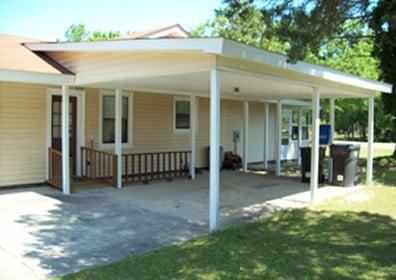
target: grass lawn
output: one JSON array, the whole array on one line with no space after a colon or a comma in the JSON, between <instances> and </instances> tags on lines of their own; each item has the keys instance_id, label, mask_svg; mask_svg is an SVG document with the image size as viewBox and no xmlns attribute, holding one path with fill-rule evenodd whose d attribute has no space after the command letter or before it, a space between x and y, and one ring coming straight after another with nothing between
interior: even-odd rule
<instances>
[{"instance_id":1,"label":"grass lawn","mask_svg":"<svg viewBox=\"0 0 396 280\"><path fill-rule=\"evenodd\" d=\"M375 143L374 146L373 152L375 157L386 156L391 156L394 150L394 147L388 147L390 146L384 147L379 144ZM361 145L360 153L360 157L363 158L367 158L367 145Z\"/></svg>"},{"instance_id":2,"label":"grass lawn","mask_svg":"<svg viewBox=\"0 0 396 280\"><path fill-rule=\"evenodd\" d=\"M343 198L334 199L312 207L304 209L280 212L271 217L225 230L209 236L201 237L181 245L168 247L143 255L127 258L109 265L98 267L62 277L61 279L177 279L396 279L396 169L383 167L389 179L388 185L377 184L373 187L366 187L361 191L353 193ZM377 180L380 173L381 167L377 167Z\"/></svg>"}]
</instances>

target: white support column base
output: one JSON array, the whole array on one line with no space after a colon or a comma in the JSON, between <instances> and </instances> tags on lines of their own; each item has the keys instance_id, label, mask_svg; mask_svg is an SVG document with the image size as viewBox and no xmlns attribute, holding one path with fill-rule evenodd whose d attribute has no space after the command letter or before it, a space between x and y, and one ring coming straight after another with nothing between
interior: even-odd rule
<instances>
[{"instance_id":1,"label":"white support column base","mask_svg":"<svg viewBox=\"0 0 396 280\"><path fill-rule=\"evenodd\" d=\"M220 72L216 69L210 71L210 187L210 198L209 221L209 228L210 232L216 231L218 227L219 197L220 171L219 159L220 161L220 155L219 151L220 147Z\"/></svg>"},{"instance_id":2,"label":"white support column base","mask_svg":"<svg viewBox=\"0 0 396 280\"><path fill-rule=\"evenodd\" d=\"M366 183L368 185L372 185L373 177L373 153L374 133L374 109L375 101L374 96L370 96L368 102L368 151L367 162Z\"/></svg>"},{"instance_id":3,"label":"white support column base","mask_svg":"<svg viewBox=\"0 0 396 280\"><path fill-rule=\"evenodd\" d=\"M316 198L316 193L318 188L319 172L319 139L320 117L320 90L314 87L312 97L312 125L313 131L312 136L311 159L310 185L310 197L311 203L314 203Z\"/></svg>"},{"instance_id":4,"label":"white support column base","mask_svg":"<svg viewBox=\"0 0 396 280\"><path fill-rule=\"evenodd\" d=\"M248 149L249 143L248 145L249 137L249 103L248 101L244 101L243 103L244 121L244 132L243 151L243 172L248 172Z\"/></svg>"},{"instance_id":5,"label":"white support column base","mask_svg":"<svg viewBox=\"0 0 396 280\"><path fill-rule=\"evenodd\" d=\"M71 193L70 178L70 159L69 136L69 90L68 86L64 85L62 87L62 184L63 194L68 195Z\"/></svg>"},{"instance_id":6,"label":"white support column base","mask_svg":"<svg viewBox=\"0 0 396 280\"><path fill-rule=\"evenodd\" d=\"M115 153L117 156L117 172L116 176L117 180L117 188L122 188L122 90L116 88L115 93Z\"/></svg>"},{"instance_id":7,"label":"white support column base","mask_svg":"<svg viewBox=\"0 0 396 280\"><path fill-rule=\"evenodd\" d=\"M196 167L196 120L197 118L196 113L197 115L196 108L196 97L194 96L190 96L190 107L191 125L190 130L191 128L191 150L190 169L190 173L191 179L195 179L196 175L195 169Z\"/></svg>"}]
</instances>

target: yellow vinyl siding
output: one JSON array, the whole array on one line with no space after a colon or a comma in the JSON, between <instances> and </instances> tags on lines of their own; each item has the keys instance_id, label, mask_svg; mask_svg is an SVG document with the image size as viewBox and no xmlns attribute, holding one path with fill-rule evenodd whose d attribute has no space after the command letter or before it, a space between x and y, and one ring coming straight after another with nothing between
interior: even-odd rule
<instances>
[{"instance_id":1,"label":"yellow vinyl siding","mask_svg":"<svg viewBox=\"0 0 396 280\"><path fill-rule=\"evenodd\" d=\"M134 146L133 150L141 152L159 151L188 150L190 149L190 133L174 132L173 129L173 103L174 97L170 95L153 94L143 93L134 93L134 131L133 135L134 139Z\"/></svg>"},{"instance_id":2,"label":"yellow vinyl siding","mask_svg":"<svg viewBox=\"0 0 396 280\"><path fill-rule=\"evenodd\" d=\"M99 140L99 97L97 89L93 89L87 88L85 91L85 146L92 148L98 148Z\"/></svg>"},{"instance_id":3,"label":"yellow vinyl siding","mask_svg":"<svg viewBox=\"0 0 396 280\"><path fill-rule=\"evenodd\" d=\"M49 87L45 85L39 85L16 83L0 83L0 186L4 186L45 182L46 166L45 166L47 154L46 145L47 92ZM175 132L173 127L174 109L174 95L135 92L133 103L133 119L130 123L133 136L133 148L123 149L123 153L191 150L190 133ZM233 130L239 130L243 136L243 101L221 100L221 125L220 142L225 151L234 151ZM99 100L100 96L98 89L85 88L85 130L84 134L86 146L100 149L99 136ZM197 101L198 105L197 136L197 167L206 167L208 161L206 148L209 144L209 98L198 97ZM258 148L262 139L258 139L261 129L260 124L262 120L262 104L251 102L251 132L256 135L251 148ZM237 153L242 154L243 138L237 145Z\"/></svg>"},{"instance_id":4,"label":"yellow vinyl siding","mask_svg":"<svg viewBox=\"0 0 396 280\"><path fill-rule=\"evenodd\" d=\"M190 133L174 132L173 127L173 101L175 96L162 94L134 92L133 125L133 148L124 148L123 153L143 152L191 150ZM234 151L233 136L233 130L239 130L243 134L243 114L242 101L221 100L221 143L225 151ZM207 167L207 159L206 148L209 144L209 98L197 98L198 107L197 148L197 167ZM86 90L86 145L94 144L94 148L99 149L99 96L95 90ZM242 150L242 140L237 147L237 152L240 154Z\"/></svg>"},{"instance_id":5,"label":"yellow vinyl siding","mask_svg":"<svg viewBox=\"0 0 396 280\"><path fill-rule=\"evenodd\" d=\"M240 130L242 137L243 130L243 104L241 101L225 100L221 100L221 125L220 142L224 149L224 151L234 151L233 132L235 130ZM209 98L199 98L198 126L197 145L197 167L207 167L208 162L207 149L206 149L209 144ZM237 146L237 153L241 155L243 142L241 136L241 140Z\"/></svg>"},{"instance_id":6,"label":"yellow vinyl siding","mask_svg":"<svg viewBox=\"0 0 396 280\"><path fill-rule=\"evenodd\" d=\"M47 86L39 85L15 83L6 83L0 82L0 186L6 186L33 183L39 183L45 181L46 130L46 110Z\"/></svg>"},{"instance_id":7,"label":"yellow vinyl siding","mask_svg":"<svg viewBox=\"0 0 396 280\"><path fill-rule=\"evenodd\" d=\"M249 102L249 135L248 140L249 144L248 151L248 162L259 162L263 161L264 147L264 103L259 103Z\"/></svg>"}]
</instances>

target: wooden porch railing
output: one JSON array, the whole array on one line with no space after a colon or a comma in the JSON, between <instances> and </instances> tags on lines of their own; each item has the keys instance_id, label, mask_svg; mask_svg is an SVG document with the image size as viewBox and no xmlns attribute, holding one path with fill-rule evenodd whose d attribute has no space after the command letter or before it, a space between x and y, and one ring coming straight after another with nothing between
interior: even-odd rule
<instances>
[{"instance_id":1,"label":"wooden porch railing","mask_svg":"<svg viewBox=\"0 0 396 280\"><path fill-rule=\"evenodd\" d=\"M123 183L126 184L138 183L140 182L147 183L152 180L165 179L170 181L174 178L181 177L187 177L189 173L189 168L188 164L191 157L191 151L171 151L167 152L153 152L145 153L123 154L122 157L122 165Z\"/></svg>"},{"instance_id":2,"label":"wooden porch railing","mask_svg":"<svg viewBox=\"0 0 396 280\"><path fill-rule=\"evenodd\" d=\"M116 187L117 179L117 155L109 152L97 150L91 148L85 147L81 147L81 176L85 178L105 183L109 183Z\"/></svg>"},{"instance_id":3,"label":"wooden porch railing","mask_svg":"<svg viewBox=\"0 0 396 280\"><path fill-rule=\"evenodd\" d=\"M58 189L62 190L62 153L56 149L50 148L48 150L48 156L49 162L48 166L49 170L48 177L48 183L54 187Z\"/></svg>"}]
</instances>

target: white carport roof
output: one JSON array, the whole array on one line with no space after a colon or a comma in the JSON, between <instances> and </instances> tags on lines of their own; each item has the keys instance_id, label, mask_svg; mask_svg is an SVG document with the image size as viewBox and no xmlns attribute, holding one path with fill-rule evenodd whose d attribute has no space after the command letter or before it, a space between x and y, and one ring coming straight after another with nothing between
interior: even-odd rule
<instances>
[{"instance_id":1,"label":"white carport roof","mask_svg":"<svg viewBox=\"0 0 396 280\"><path fill-rule=\"evenodd\" d=\"M288 63L286 56L277 54L222 38L184 38L182 39L150 39L85 42L45 43L26 43L25 46L33 52L43 52L68 69L76 75L74 85L110 88L117 88L169 93L191 93L209 95L209 71L215 68L221 70L221 80L222 96L233 98L233 88L240 87L241 95L237 98L247 98L253 100L286 99L311 99L313 86L320 88L322 97L368 97L379 91L388 93L392 92L392 85L381 82L370 80L306 62Z\"/></svg>"}]
</instances>

